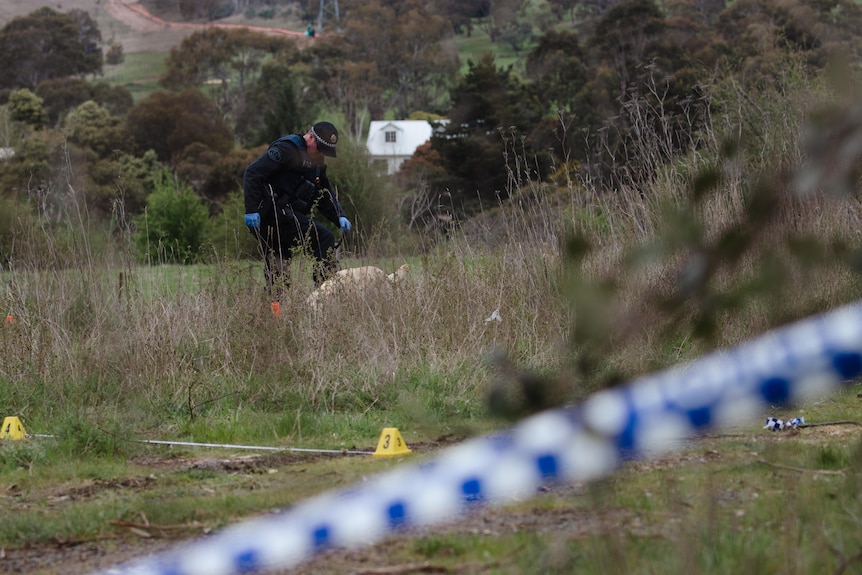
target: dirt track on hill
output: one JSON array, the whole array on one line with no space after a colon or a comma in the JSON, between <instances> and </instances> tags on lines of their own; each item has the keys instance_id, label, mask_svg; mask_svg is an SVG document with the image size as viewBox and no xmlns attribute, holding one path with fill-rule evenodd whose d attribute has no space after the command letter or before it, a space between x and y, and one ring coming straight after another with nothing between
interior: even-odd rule
<instances>
[{"instance_id":1,"label":"dirt track on hill","mask_svg":"<svg viewBox=\"0 0 862 575\"><path fill-rule=\"evenodd\" d=\"M267 34L292 37L303 43L314 41L302 32L280 28L215 22L206 24L167 21L152 14L137 0L109 0L105 7L106 12L113 18L134 31L144 33L155 33L168 32L179 33L183 36L194 31L212 27L228 29L247 29Z\"/></svg>"},{"instance_id":2,"label":"dirt track on hill","mask_svg":"<svg viewBox=\"0 0 862 575\"><path fill-rule=\"evenodd\" d=\"M136 2L133 4L139 9L134 9L132 4L122 0L109 0L105 8L108 13L114 18L127 26L131 29L137 31L160 31L165 29L165 22L161 23L145 10Z\"/></svg>"}]
</instances>

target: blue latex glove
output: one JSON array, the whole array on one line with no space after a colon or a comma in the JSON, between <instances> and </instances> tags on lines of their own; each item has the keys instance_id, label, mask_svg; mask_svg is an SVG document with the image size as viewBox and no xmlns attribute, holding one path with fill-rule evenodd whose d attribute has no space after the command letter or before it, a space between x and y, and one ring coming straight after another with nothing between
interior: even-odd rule
<instances>
[{"instance_id":1,"label":"blue latex glove","mask_svg":"<svg viewBox=\"0 0 862 575\"><path fill-rule=\"evenodd\" d=\"M339 217L339 225L342 232L347 232L351 230L352 226L351 222L346 218L346 217L343 216Z\"/></svg>"},{"instance_id":2,"label":"blue latex glove","mask_svg":"<svg viewBox=\"0 0 862 575\"><path fill-rule=\"evenodd\" d=\"M250 228L256 229L260 228L260 213L246 213L245 216L245 225Z\"/></svg>"}]
</instances>

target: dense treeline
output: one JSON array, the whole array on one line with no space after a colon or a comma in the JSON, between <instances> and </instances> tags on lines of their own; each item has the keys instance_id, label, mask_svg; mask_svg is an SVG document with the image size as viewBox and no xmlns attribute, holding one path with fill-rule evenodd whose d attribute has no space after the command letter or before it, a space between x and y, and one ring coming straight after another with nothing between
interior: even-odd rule
<instances>
[{"instance_id":1,"label":"dense treeline","mask_svg":"<svg viewBox=\"0 0 862 575\"><path fill-rule=\"evenodd\" d=\"M190 208L240 224L238 198L242 169L268 142L285 133L303 130L323 113L336 118L351 145L332 175L360 224L369 230L406 223L437 226L441 220L469 217L507 197L528 182L556 182L561 169L611 192L621 186L639 187L653 178L662 166L702 145L707 123L722 113L721 107L757 106L761 96L786 81L820 74L836 52L859 61L862 9L852 0L740 0L729 5L708 0L602 2L479 0L341 0L339 30L299 49L293 40L236 29L207 28L191 35L169 54L161 89L134 103L128 91L99 80L107 47L95 23L84 11L62 13L46 7L7 23L0 31L0 51L11 56L0 73L0 148L0 196L8 215L0 220L0 264L12 259L16 224L29 218L57 218L71 173L91 215L132 234L152 195L174 182L175 191L191 190L202 202ZM386 118L448 118L391 183L369 167L361 145L369 120ZM319 2L150 0L148 8L163 15L206 20L265 8L291 11L305 18L316 13ZM463 64L458 58L457 36L481 33L523 55L524 71L498 65L491 53ZM736 126L738 133L757 138L757 126ZM183 260L197 252L182 245ZM396 214L398 206L412 206L409 214Z\"/></svg>"}]
</instances>

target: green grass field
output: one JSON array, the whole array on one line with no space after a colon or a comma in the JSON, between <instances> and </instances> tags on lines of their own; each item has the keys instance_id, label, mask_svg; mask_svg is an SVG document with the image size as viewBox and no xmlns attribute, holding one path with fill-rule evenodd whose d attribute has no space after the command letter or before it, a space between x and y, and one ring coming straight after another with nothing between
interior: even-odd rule
<instances>
[{"instance_id":1,"label":"green grass field","mask_svg":"<svg viewBox=\"0 0 862 575\"><path fill-rule=\"evenodd\" d=\"M496 64L498 68L507 68L511 65L517 72L523 72L523 60L527 51L517 54L511 48L500 43L493 43L486 35L473 32L473 37L459 36L457 40L462 67L461 72L465 73L468 69L468 61L479 62L484 55L488 53L494 54Z\"/></svg>"},{"instance_id":2,"label":"green grass field","mask_svg":"<svg viewBox=\"0 0 862 575\"><path fill-rule=\"evenodd\" d=\"M124 87L129 90L136 102L150 93L161 88L159 81L166 70L166 52L137 52L125 54L123 63L112 66L106 66L103 75L103 79L112 85Z\"/></svg>"}]
</instances>

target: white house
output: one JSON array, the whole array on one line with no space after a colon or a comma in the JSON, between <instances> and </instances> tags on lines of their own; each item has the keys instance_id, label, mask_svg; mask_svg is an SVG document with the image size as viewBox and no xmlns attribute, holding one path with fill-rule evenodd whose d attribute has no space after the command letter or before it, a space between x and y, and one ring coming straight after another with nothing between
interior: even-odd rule
<instances>
[{"instance_id":1,"label":"white house","mask_svg":"<svg viewBox=\"0 0 862 575\"><path fill-rule=\"evenodd\" d=\"M404 161L410 158L418 147L430 140L433 132L433 128L430 122L425 120L389 120L385 121L371 121L367 141L367 149L374 160L386 161L388 175L396 172ZM441 124L447 121L441 119Z\"/></svg>"}]
</instances>

